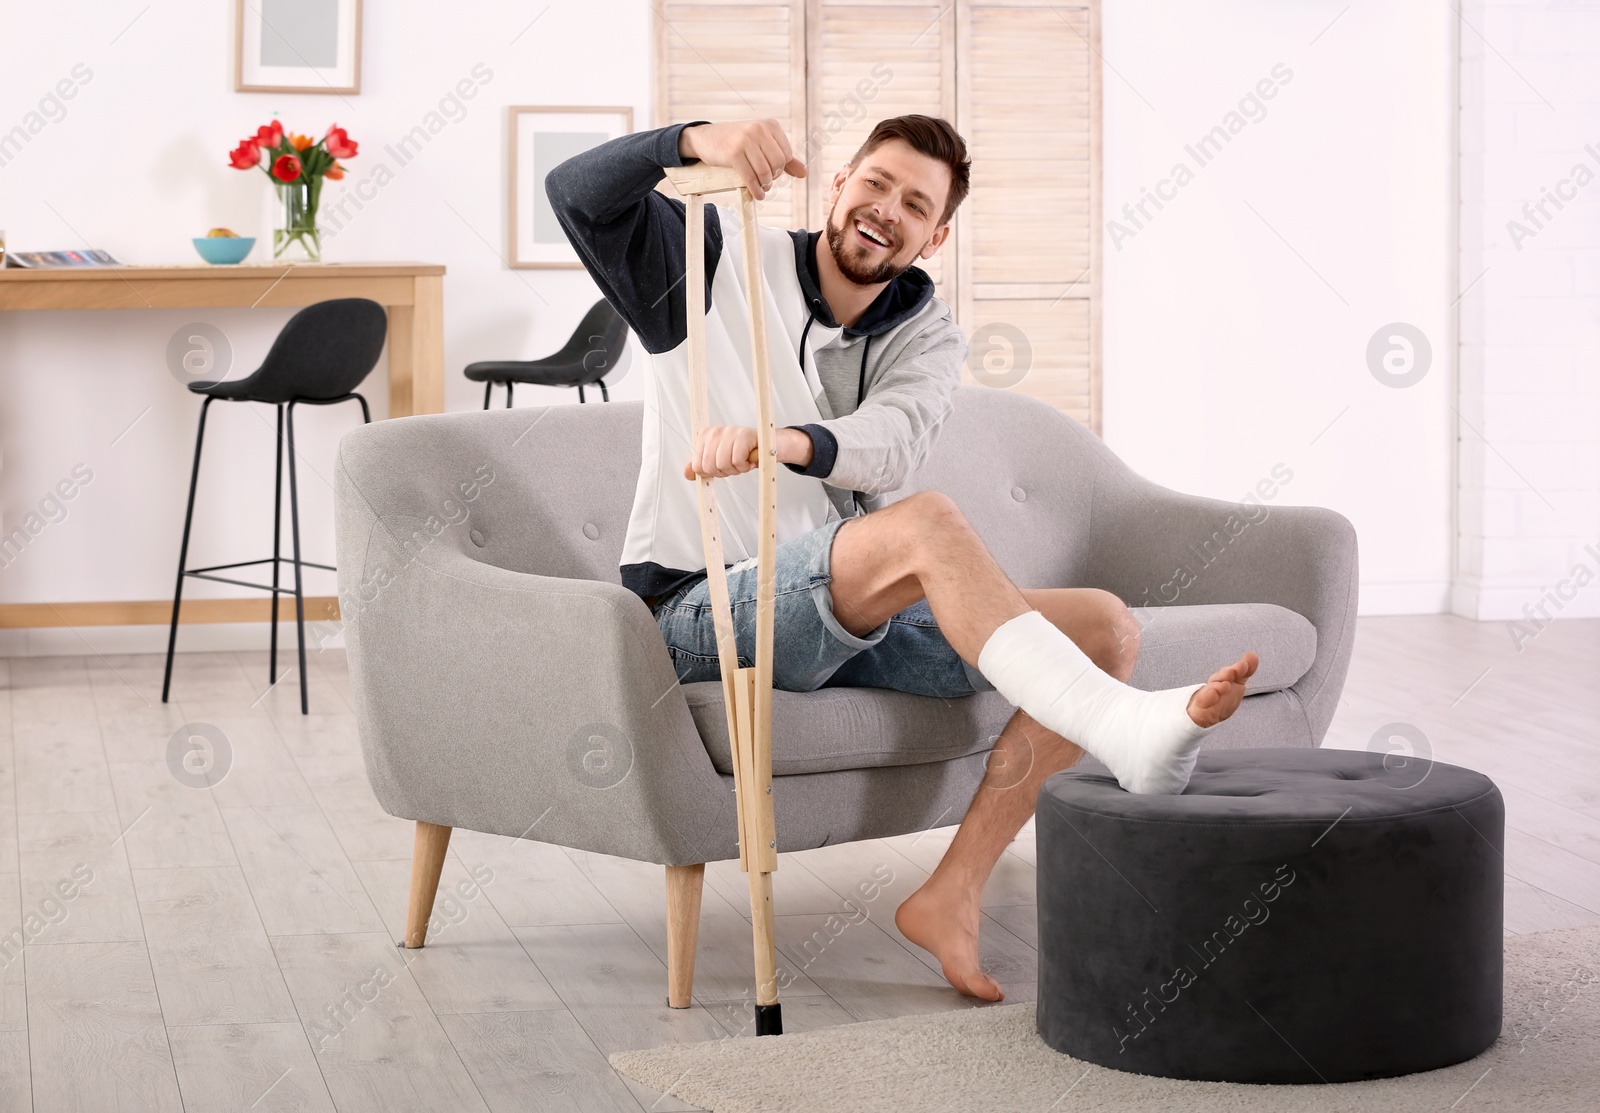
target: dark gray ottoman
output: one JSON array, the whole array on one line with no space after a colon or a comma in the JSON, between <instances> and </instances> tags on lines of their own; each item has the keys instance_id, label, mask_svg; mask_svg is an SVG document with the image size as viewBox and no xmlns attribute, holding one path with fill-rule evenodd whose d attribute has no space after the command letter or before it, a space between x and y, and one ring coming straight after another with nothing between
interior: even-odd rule
<instances>
[{"instance_id":1,"label":"dark gray ottoman","mask_svg":"<svg viewBox=\"0 0 1600 1113\"><path fill-rule=\"evenodd\" d=\"M1440 763L1385 770L1382 755L1358 751L1275 748L1202 753L1182 796L1129 795L1107 774L1065 771L1041 787L1036 814L1039 945L1037 1032L1054 1049L1108 1068L1172 1078L1259 1083L1336 1082L1398 1075L1450 1065L1484 1052L1501 1032L1504 803L1495 785L1479 772Z\"/></svg>"}]
</instances>

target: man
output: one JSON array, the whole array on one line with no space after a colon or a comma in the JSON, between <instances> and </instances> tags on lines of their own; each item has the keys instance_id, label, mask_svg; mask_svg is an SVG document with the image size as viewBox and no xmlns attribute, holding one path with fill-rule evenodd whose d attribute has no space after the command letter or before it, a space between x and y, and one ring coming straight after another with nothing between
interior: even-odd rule
<instances>
[{"instance_id":1,"label":"man","mask_svg":"<svg viewBox=\"0 0 1600 1113\"><path fill-rule=\"evenodd\" d=\"M969 190L966 143L946 121L922 115L883 120L829 186L825 232L760 230L779 470L774 685L786 691L868 685L948 698L997 689L1019 708L997 741L989 770L942 861L927 882L901 904L894 919L905 937L938 957L947 980L963 994L998 1001L1004 994L978 964L979 897L994 863L1031 814L1042 780L1091 752L1132 792L1182 792L1205 733L1236 710L1259 660L1250 652L1200 685L1149 693L1129 688L1139 631L1126 605L1108 592L1084 588L1021 589L1010 582L950 498L930 490L887 502L925 460L948 412L968 345L916 260L931 258L950 235L949 218ZM741 667L753 664L756 585L756 412L748 356L748 300L739 263L743 234L736 208L708 205L706 226L708 386L714 421L690 444L686 356L684 204L654 190L664 168L696 161L734 168L757 199L783 174L807 174L776 120L679 124L614 140L564 162L547 176L546 190L557 217L590 273L650 354L641 472L622 556L621 581L650 604L682 682L720 677L694 487L696 476L720 477L718 502Z\"/></svg>"}]
</instances>

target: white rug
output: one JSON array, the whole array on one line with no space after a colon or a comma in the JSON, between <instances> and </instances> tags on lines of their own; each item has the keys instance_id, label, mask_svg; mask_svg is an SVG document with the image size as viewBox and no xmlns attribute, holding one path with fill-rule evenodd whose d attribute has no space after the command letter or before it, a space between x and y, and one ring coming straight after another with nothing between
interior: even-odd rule
<instances>
[{"instance_id":1,"label":"white rug","mask_svg":"<svg viewBox=\"0 0 1600 1113\"><path fill-rule=\"evenodd\" d=\"M931 1113L936 1110L1065 1113L1124 1111L1343 1113L1432 1110L1460 1113L1591 1113L1600 1108L1600 925L1507 938L1505 952L1504 1015L1501 1038L1483 1055L1452 1067L1398 1078L1327 1085L1277 1086L1181 1081L1136 1075L1094 1066L1053 1051L1036 1035L1033 1002L853 1024L777 1037L745 1037L613 1053L608 1059L617 1070L653 1089L717 1113L774 1113L847 1110L874 1113Z\"/></svg>"}]
</instances>

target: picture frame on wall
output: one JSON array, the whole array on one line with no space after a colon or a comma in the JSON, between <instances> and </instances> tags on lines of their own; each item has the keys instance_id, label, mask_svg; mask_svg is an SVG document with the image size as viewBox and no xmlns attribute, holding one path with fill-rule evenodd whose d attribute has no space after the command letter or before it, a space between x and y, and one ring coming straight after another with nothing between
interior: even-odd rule
<instances>
[{"instance_id":1,"label":"picture frame on wall","mask_svg":"<svg viewBox=\"0 0 1600 1113\"><path fill-rule=\"evenodd\" d=\"M361 42L361 0L235 0L234 53L235 91L322 94L359 94Z\"/></svg>"},{"instance_id":2,"label":"picture frame on wall","mask_svg":"<svg viewBox=\"0 0 1600 1113\"><path fill-rule=\"evenodd\" d=\"M514 269L571 269L583 267L556 219L545 192L544 182L549 170L571 156L633 131L632 107L602 106L513 106L508 108L508 266Z\"/></svg>"}]
</instances>

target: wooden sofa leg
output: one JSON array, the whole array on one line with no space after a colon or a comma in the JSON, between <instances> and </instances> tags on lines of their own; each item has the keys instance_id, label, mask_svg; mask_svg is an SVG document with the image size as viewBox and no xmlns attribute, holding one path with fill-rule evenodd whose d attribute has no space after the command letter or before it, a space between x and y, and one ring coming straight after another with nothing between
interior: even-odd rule
<instances>
[{"instance_id":1,"label":"wooden sofa leg","mask_svg":"<svg viewBox=\"0 0 1600 1113\"><path fill-rule=\"evenodd\" d=\"M686 866L666 866L668 961L668 1005L673 1008L690 1008L702 898L705 863Z\"/></svg>"},{"instance_id":2,"label":"wooden sofa leg","mask_svg":"<svg viewBox=\"0 0 1600 1113\"><path fill-rule=\"evenodd\" d=\"M452 829L418 820L416 826L411 879L404 944L405 948L421 948L424 944Z\"/></svg>"}]
</instances>

